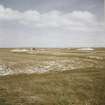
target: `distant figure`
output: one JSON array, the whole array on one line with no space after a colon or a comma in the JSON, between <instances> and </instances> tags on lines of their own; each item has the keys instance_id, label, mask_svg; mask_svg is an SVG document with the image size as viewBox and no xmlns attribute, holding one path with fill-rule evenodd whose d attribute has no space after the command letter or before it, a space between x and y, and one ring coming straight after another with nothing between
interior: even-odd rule
<instances>
[{"instance_id":1,"label":"distant figure","mask_svg":"<svg viewBox=\"0 0 105 105\"><path fill-rule=\"evenodd\" d=\"M32 48L32 50L36 50L36 48Z\"/></svg>"},{"instance_id":2,"label":"distant figure","mask_svg":"<svg viewBox=\"0 0 105 105\"><path fill-rule=\"evenodd\" d=\"M37 49L36 48L32 48L29 50L33 51Z\"/></svg>"}]
</instances>

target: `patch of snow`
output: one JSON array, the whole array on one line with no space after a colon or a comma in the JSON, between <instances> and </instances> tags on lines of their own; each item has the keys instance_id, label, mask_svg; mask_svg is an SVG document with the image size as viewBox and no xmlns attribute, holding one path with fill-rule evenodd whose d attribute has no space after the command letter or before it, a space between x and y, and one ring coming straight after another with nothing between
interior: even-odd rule
<instances>
[{"instance_id":1,"label":"patch of snow","mask_svg":"<svg viewBox=\"0 0 105 105\"><path fill-rule=\"evenodd\" d=\"M87 51L93 51L95 49L91 48L81 48L76 50Z\"/></svg>"},{"instance_id":2,"label":"patch of snow","mask_svg":"<svg viewBox=\"0 0 105 105\"><path fill-rule=\"evenodd\" d=\"M27 52L29 50L25 49L15 49L11 50L11 52Z\"/></svg>"},{"instance_id":3,"label":"patch of snow","mask_svg":"<svg viewBox=\"0 0 105 105\"><path fill-rule=\"evenodd\" d=\"M10 75L13 74L13 71L5 66L6 65L0 65L0 76Z\"/></svg>"}]
</instances>

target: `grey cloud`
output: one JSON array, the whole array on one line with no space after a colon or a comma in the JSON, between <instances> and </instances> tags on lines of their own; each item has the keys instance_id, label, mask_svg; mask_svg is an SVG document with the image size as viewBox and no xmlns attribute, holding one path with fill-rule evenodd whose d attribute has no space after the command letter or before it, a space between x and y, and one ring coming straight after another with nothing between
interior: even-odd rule
<instances>
[{"instance_id":1,"label":"grey cloud","mask_svg":"<svg viewBox=\"0 0 105 105\"><path fill-rule=\"evenodd\" d=\"M39 47L92 47L97 47L95 46L105 47L105 43L104 38L105 40L105 35L103 19L103 0L51 0L21 0L21 2L18 1L20 0L0 0L0 4L1 2L5 6L1 5L0 14L0 47L32 47L30 46ZM103 20L98 20L100 18Z\"/></svg>"},{"instance_id":2,"label":"grey cloud","mask_svg":"<svg viewBox=\"0 0 105 105\"><path fill-rule=\"evenodd\" d=\"M10 8L24 11L30 9L34 10L33 9L37 10L41 12L46 12L56 9L54 10L58 10L66 12L70 12L76 10L87 10L92 12L99 16L99 17L104 14L104 0L0 0L0 3L7 7L12 7Z\"/></svg>"}]
</instances>

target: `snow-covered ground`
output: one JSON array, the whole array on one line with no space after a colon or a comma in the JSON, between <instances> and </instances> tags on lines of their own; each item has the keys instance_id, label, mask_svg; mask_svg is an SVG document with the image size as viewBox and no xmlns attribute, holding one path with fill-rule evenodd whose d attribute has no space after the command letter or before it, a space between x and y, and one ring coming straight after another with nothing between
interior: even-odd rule
<instances>
[{"instance_id":1,"label":"snow-covered ground","mask_svg":"<svg viewBox=\"0 0 105 105\"><path fill-rule=\"evenodd\" d=\"M13 69L12 71L9 67L8 69L5 65L0 65L0 76L10 75L14 74L13 71Z\"/></svg>"},{"instance_id":2,"label":"snow-covered ground","mask_svg":"<svg viewBox=\"0 0 105 105\"><path fill-rule=\"evenodd\" d=\"M38 51L36 50L32 50L32 51L29 49L11 49L6 53L0 52L1 53L0 66L0 76L18 74L25 74L42 73L58 71L73 70L88 68L96 67L102 67L104 66L104 62L100 61L104 59L105 59L104 54L105 53L101 53L97 52L95 48L79 48L75 50L74 50L62 49L64 50L55 51L55 49L46 49L48 50L48 54L47 51L45 54L45 52L41 54L37 54L33 53ZM25 53L24 55L20 56L18 55L22 52ZM25 54L29 52L33 52L32 55L32 56L28 54ZM16 52L20 52L16 54L13 53ZM74 52L72 54L72 51L76 51ZM83 51L84 53L83 53L79 53ZM75 52L77 51L76 50L81 50L79 51ZM84 52L90 52L88 53L87 53ZM39 50L39 49L37 50L40 52ZM13 58L12 56L13 54ZM94 50L96 51L93 51Z\"/></svg>"},{"instance_id":3,"label":"snow-covered ground","mask_svg":"<svg viewBox=\"0 0 105 105\"><path fill-rule=\"evenodd\" d=\"M25 49L12 49L11 52L19 52L17 53L22 52L27 52L29 50Z\"/></svg>"},{"instance_id":4,"label":"snow-covered ground","mask_svg":"<svg viewBox=\"0 0 105 105\"><path fill-rule=\"evenodd\" d=\"M89 67L93 67L94 66L93 62L92 64L90 59L90 61L88 60L83 59L85 60L83 60L79 58L71 58L73 59L68 60L70 59L62 60L56 60L48 61L44 61L40 64L36 65L38 66L35 65L31 66L33 65L29 66L29 64L27 67L27 65L23 68L16 67L15 69L15 67L11 69L12 68L6 65L0 65L0 75L11 75L16 74L14 75L19 74L27 74L40 73L44 73L54 71L52 72L57 71L73 70L83 68ZM22 64L18 65L22 67L24 65Z\"/></svg>"},{"instance_id":5,"label":"snow-covered ground","mask_svg":"<svg viewBox=\"0 0 105 105\"><path fill-rule=\"evenodd\" d=\"M95 49L91 48L80 48L76 50L85 51L93 51Z\"/></svg>"}]
</instances>

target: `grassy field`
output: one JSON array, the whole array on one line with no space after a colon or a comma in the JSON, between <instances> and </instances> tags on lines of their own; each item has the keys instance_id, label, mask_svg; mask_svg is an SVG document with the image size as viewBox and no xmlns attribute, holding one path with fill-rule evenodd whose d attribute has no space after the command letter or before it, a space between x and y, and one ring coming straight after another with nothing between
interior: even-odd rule
<instances>
[{"instance_id":1,"label":"grassy field","mask_svg":"<svg viewBox=\"0 0 105 105\"><path fill-rule=\"evenodd\" d=\"M4 76L0 75L0 105L105 105L105 49L101 48L99 48L92 51L81 51L74 49L45 49L45 51L38 51L38 53L32 53L34 54L26 53L15 53L11 52L11 49L0 49L0 65L4 65L8 68L13 71L13 74ZM38 70L42 71L40 72L36 71ZM33 69L34 72L32 72ZM30 72L31 69L31 73Z\"/></svg>"}]
</instances>

